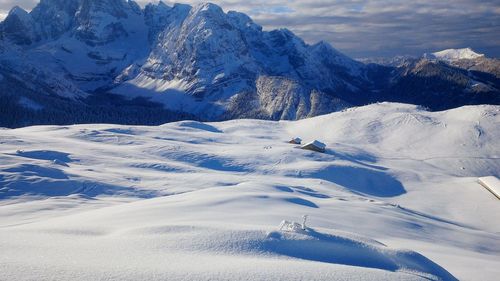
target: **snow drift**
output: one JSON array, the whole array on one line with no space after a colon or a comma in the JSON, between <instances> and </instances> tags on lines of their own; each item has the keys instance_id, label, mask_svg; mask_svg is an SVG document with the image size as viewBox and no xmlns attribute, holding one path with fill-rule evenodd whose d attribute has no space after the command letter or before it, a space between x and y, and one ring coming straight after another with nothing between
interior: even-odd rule
<instances>
[{"instance_id":1,"label":"snow drift","mask_svg":"<svg viewBox=\"0 0 500 281\"><path fill-rule=\"evenodd\" d=\"M280 121L237 120L219 123L205 123L186 121L154 127L107 125L45 126L0 130L0 266L3 278L21 280L87 280L91 279L128 280L146 279L151 280L350 280L495 280L499 273L496 264L500 255L498 215L498 200L477 184L477 177L489 175L499 176L500 166L498 150L500 108L496 106L471 106L443 112L427 112L413 106L383 103L299 121ZM309 140L320 139L328 146L324 153L303 150L287 141L297 135ZM309 215L306 231L291 232L278 231L281 220L298 221L302 215Z\"/></svg>"}]
</instances>

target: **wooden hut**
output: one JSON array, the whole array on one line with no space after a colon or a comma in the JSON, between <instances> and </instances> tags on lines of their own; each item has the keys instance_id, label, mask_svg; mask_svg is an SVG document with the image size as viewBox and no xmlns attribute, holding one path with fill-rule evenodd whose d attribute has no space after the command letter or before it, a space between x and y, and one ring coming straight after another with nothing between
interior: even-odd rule
<instances>
[{"instance_id":1,"label":"wooden hut","mask_svg":"<svg viewBox=\"0 0 500 281\"><path fill-rule=\"evenodd\" d=\"M326 144L323 143L319 141L316 140L312 142L306 144L301 147L302 149L314 151L324 153L326 152Z\"/></svg>"}]
</instances>

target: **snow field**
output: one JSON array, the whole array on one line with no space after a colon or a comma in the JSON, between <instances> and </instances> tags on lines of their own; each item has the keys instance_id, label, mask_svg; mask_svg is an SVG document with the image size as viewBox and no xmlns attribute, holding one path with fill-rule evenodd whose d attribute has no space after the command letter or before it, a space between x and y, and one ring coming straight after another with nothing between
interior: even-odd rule
<instances>
[{"instance_id":1,"label":"snow field","mask_svg":"<svg viewBox=\"0 0 500 281\"><path fill-rule=\"evenodd\" d=\"M498 200L476 182L479 176L499 176L499 106L466 107L444 112L429 113L407 105L383 103L295 122L273 122L253 120L237 120L220 123L179 122L156 127L142 127L107 125L43 126L0 131L0 257L1 279L32 280L86 280L93 279L116 280L353 280L494 280L499 273L500 227L497 222ZM327 144L326 154L306 151L286 142L297 135L306 141L317 139ZM303 233L279 232L279 223L283 220L300 222L304 214L309 215L308 230Z\"/></svg>"}]
</instances>

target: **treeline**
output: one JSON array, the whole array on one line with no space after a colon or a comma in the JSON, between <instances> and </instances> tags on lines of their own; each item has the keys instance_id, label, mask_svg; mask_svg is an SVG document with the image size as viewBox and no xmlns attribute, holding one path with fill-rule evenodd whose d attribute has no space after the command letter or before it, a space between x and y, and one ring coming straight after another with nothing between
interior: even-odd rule
<instances>
[{"instance_id":1,"label":"treeline","mask_svg":"<svg viewBox=\"0 0 500 281\"><path fill-rule=\"evenodd\" d=\"M66 125L92 123L106 123L130 125L158 125L170 122L189 119L196 120L194 116L184 113L166 110L162 106L142 100L137 100L127 101L122 98L105 94L101 96L103 103L99 104L96 96L87 99L78 101L56 97L40 95L35 96L31 95L22 95L23 98L27 98L41 107L41 109L35 109L21 105L21 96L3 92L5 93L0 93L0 127L15 128L36 125Z\"/></svg>"}]
</instances>

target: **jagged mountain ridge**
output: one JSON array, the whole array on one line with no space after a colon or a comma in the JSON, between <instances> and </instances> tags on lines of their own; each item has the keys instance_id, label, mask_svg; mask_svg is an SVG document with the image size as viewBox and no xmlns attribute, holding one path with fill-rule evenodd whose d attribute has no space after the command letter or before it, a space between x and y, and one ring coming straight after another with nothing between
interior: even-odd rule
<instances>
[{"instance_id":1,"label":"jagged mountain ridge","mask_svg":"<svg viewBox=\"0 0 500 281\"><path fill-rule=\"evenodd\" d=\"M289 95L288 99L297 102L289 111L283 111L281 107L268 110L268 118L295 119L327 112L312 112L311 95L313 91L326 92L338 91L343 94L354 93L366 80L361 79L362 65L342 55L323 42L312 46L306 44L287 29L265 32L246 15L235 12L224 13L220 7L212 4L194 6L188 13L184 7L174 7L174 15L185 14L184 20L173 19L168 23L157 39L151 53L144 64L135 66L131 70L133 77L112 91L116 93L141 94L155 97L169 106L170 95L154 96L159 92L186 92L191 94L181 96L172 104L173 108L181 107L198 114L208 111L213 111L211 118L217 118L218 113L213 105L222 103L221 113L227 108L225 104L237 102L240 95L254 96L254 101L262 105L271 93L258 86L260 81L266 80L280 88L272 88L276 93L286 88L282 95ZM247 105L240 103L239 107Z\"/></svg>"},{"instance_id":2,"label":"jagged mountain ridge","mask_svg":"<svg viewBox=\"0 0 500 281\"><path fill-rule=\"evenodd\" d=\"M118 99L117 106L138 99L145 112L152 103L163 106L171 117L178 111L202 120L216 120L236 118L297 119L333 112L354 105L360 105L383 100L406 101L403 94L395 92L395 81L402 77L400 70L360 63L342 54L325 42L310 45L286 29L265 31L246 15L231 11L226 13L219 6L208 3L192 6L180 4L169 6L162 2L147 5L143 10L135 1L115 0L43 0L30 13L15 6L0 27L0 74L7 78L0 82L1 95L11 95L10 100L24 109L42 111L62 102L67 103L84 104L91 107L101 99L109 103ZM498 87L493 87L478 97L461 96L452 106L489 101L498 104ZM432 101L425 92L408 101L434 108ZM12 84L16 86L16 94L9 92ZM43 98L32 93L35 89ZM141 123L139 116L135 123Z\"/></svg>"},{"instance_id":3,"label":"jagged mountain ridge","mask_svg":"<svg viewBox=\"0 0 500 281\"><path fill-rule=\"evenodd\" d=\"M3 37L22 49L20 55L29 57L29 61L40 62L58 77L65 77L84 92L110 92L130 98L144 97L163 104L169 109L189 112L206 119L215 119L240 117L240 111L254 111L259 113L259 117L270 119L295 119L331 112L331 108L321 106L338 100L337 107L342 108L350 104L339 96L349 96L370 83L362 76L363 65L339 53L325 42L310 46L288 30L264 31L247 16L236 12L225 13L221 8L213 4L202 4L193 7L179 4L170 7L163 3L147 5L143 11L134 1L112 0L103 1L77 0L63 2L56 0L44 0L30 14L19 8L14 8L2 25ZM272 81L272 90L287 96L282 99L296 104L280 104L267 102L275 93L263 92L259 81ZM252 107L245 110L241 109L249 103L238 103L252 99ZM52 21L55 15L64 19ZM339 92L338 96L331 97L334 91Z\"/></svg>"}]
</instances>

